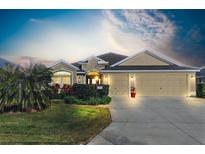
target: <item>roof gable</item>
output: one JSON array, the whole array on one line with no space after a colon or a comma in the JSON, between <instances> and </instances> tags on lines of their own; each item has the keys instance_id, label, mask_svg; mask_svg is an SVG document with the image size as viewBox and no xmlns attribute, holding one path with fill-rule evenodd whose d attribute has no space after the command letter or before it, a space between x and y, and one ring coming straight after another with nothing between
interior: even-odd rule
<instances>
[{"instance_id":1,"label":"roof gable","mask_svg":"<svg viewBox=\"0 0 205 154\"><path fill-rule=\"evenodd\" d=\"M146 65L150 66L154 65L155 66L160 65L162 66L166 65L170 65L170 63L165 62L158 58L156 58L153 56L147 53L142 53L138 55L133 57L126 61L118 65L123 66L146 66Z\"/></svg>"},{"instance_id":2,"label":"roof gable","mask_svg":"<svg viewBox=\"0 0 205 154\"><path fill-rule=\"evenodd\" d=\"M47 67L51 68L55 68L56 66L60 65L70 68L74 70L79 70L79 68L71 64L66 61L62 60L58 60L60 61L57 61L52 64L47 66Z\"/></svg>"},{"instance_id":3,"label":"roof gable","mask_svg":"<svg viewBox=\"0 0 205 154\"><path fill-rule=\"evenodd\" d=\"M143 50L142 50L136 54L135 54L132 56L126 58L112 65L111 67L118 66L116 65L125 66L153 66L158 66L173 65L177 65L181 66L182 64L158 52L149 49L145 49Z\"/></svg>"}]
</instances>

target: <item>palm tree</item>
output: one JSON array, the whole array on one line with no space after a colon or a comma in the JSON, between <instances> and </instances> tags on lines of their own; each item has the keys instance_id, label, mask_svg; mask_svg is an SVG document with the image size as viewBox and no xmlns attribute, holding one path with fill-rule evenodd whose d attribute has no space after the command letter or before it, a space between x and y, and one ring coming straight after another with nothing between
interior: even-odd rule
<instances>
[{"instance_id":1,"label":"palm tree","mask_svg":"<svg viewBox=\"0 0 205 154\"><path fill-rule=\"evenodd\" d=\"M5 67L0 70L0 110L3 110L5 106L10 106L15 105L19 106L22 111L24 110L28 110L34 108L38 110L48 107L50 103L49 98L49 93L51 88L49 84L51 81L52 74L51 70L45 67L44 65L40 64L31 64L27 67L23 68L19 66L10 65L6 65Z\"/></svg>"}]
</instances>

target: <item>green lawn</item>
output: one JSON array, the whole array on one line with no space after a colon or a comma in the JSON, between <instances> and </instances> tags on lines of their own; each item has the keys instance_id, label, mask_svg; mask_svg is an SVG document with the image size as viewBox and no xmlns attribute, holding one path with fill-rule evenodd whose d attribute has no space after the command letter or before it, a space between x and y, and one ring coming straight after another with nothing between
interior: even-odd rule
<instances>
[{"instance_id":1,"label":"green lawn","mask_svg":"<svg viewBox=\"0 0 205 154\"><path fill-rule=\"evenodd\" d=\"M0 144L85 144L93 137L97 134L104 128L109 125L111 120L110 115L109 109L95 106L86 106L68 105L61 102L54 102L49 108L45 110L40 112L30 113L6 114L0 114Z\"/></svg>"}]
</instances>

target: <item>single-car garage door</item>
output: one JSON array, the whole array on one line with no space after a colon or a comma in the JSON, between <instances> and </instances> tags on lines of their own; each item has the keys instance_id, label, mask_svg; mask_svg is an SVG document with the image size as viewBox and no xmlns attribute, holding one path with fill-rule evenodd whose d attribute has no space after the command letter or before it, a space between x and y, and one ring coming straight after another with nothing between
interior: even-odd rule
<instances>
[{"instance_id":1,"label":"single-car garage door","mask_svg":"<svg viewBox=\"0 0 205 154\"><path fill-rule=\"evenodd\" d=\"M186 96L187 92L187 78L186 73L139 73L141 74L136 74L136 87L137 95L144 96Z\"/></svg>"},{"instance_id":2,"label":"single-car garage door","mask_svg":"<svg viewBox=\"0 0 205 154\"><path fill-rule=\"evenodd\" d=\"M137 95L140 96L186 96L187 94L187 77L186 73L135 73L135 82L134 84L136 88ZM114 73L110 74L110 95L128 95L129 93L130 86L129 75L128 73Z\"/></svg>"},{"instance_id":3,"label":"single-car garage door","mask_svg":"<svg viewBox=\"0 0 205 154\"><path fill-rule=\"evenodd\" d=\"M109 75L110 81L110 93L108 93L112 96L113 95L128 95L129 79L129 75L125 73L114 73Z\"/></svg>"}]
</instances>

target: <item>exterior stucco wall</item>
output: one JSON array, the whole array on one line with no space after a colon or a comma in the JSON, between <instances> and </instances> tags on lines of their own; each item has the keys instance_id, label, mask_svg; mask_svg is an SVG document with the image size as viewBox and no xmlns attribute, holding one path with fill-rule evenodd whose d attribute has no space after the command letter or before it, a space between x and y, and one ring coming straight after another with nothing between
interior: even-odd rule
<instances>
[{"instance_id":1,"label":"exterior stucco wall","mask_svg":"<svg viewBox=\"0 0 205 154\"><path fill-rule=\"evenodd\" d=\"M111 96L116 95L130 95L131 81L130 76L134 76L134 84L136 88L137 96L192 96L190 95L191 93L193 97L196 93L196 83L193 76L196 74L194 73L177 73L172 72L174 73L103 73L103 83L107 84L107 82L110 86L110 94ZM105 77L106 75L106 79L104 79ZM133 87L133 82L132 85Z\"/></svg>"},{"instance_id":2,"label":"exterior stucco wall","mask_svg":"<svg viewBox=\"0 0 205 154\"><path fill-rule=\"evenodd\" d=\"M151 65L155 66L160 65L170 65L166 63L148 54L144 53L139 55L138 55L120 64L120 66L134 66L132 65L138 66L142 66Z\"/></svg>"},{"instance_id":3,"label":"exterior stucco wall","mask_svg":"<svg viewBox=\"0 0 205 154\"><path fill-rule=\"evenodd\" d=\"M104 68L105 68L105 64L98 64L98 62L96 58L97 57L91 57L88 59L88 63L84 64L82 64L82 69L87 72L92 71L99 71Z\"/></svg>"}]
</instances>

